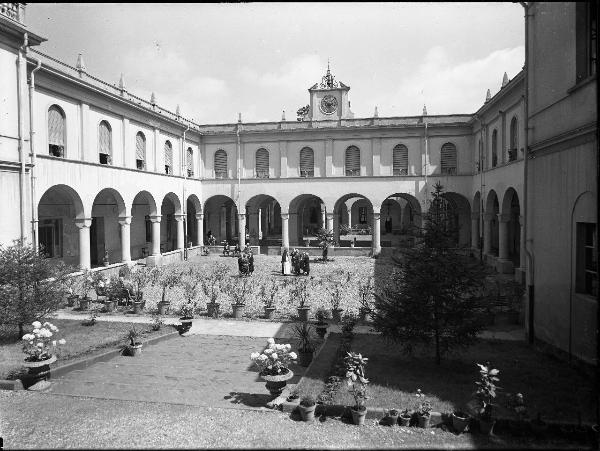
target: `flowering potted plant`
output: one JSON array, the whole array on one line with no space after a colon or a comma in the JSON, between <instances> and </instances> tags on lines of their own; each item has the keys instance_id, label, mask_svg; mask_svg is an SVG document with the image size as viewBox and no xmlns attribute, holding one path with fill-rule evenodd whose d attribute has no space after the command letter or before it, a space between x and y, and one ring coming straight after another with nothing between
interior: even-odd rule
<instances>
[{"instance_id":1,"label":"flowering potted plant","mask_svg":"<svg viewBox=\"0 0 600 451\"><path fill-rule=\"evenodd\" d=\"M126 337L129 341L129 344L127 346L127 355L135 357L141 353L142 343L140 340L141 334L134 326L126 333Z\"/></svg>"},{"instance_id":2,"label":"flowering potted plant","mask_svg":"<svg viewBox=\"0 0 600 451\"><path fill-rule=\"evenodd\" d=\"M365 376L365 367L369 358L362 357L361 353L348 352L344 360L346 368L346 378L349 389L354 399L355 404L351 409L354 424L359 425L363 425L367 411L365 404L367 398L367 385L369 381Z\"/></svg>"},{"instance_id":3,"label":"flowering potted plant","mask_svg":"<svg viewBox=\"0 0 600 451\"><path fill-rule=\"evenodd\" d=\"M419 427L424 428L428 428L430 424L430 419L432 408L430 402L426 398L425 394L418 388L416 395L417 399L416 412L417 414Z\"/></svg>"},{"instance_id":4,"label":"flowering potted plant","mask_svg":"<svg viewBox=\"0 0 600 451\"><path fill-rule=\"evenodd\" d=\"M298 363L300 366L307 367L312 360L314 351L314 346L312 338L312 327L308 323L304 322L298 324L294 324L291 330L295 338L299 339L298 350Z\"/></svg>"},{"instance_id":5,"label":"flowering potted plant","mask_svg":"<svg viewBox=\"0 0 600 451\"><path fill-rule=\"evenodd\" d=\"M66 339L57 339L56 334L60 331L53 323L46 322L42 324L40 321L35 321L31 324L33 327L33 331L22 336L23 346L23 351L26 356L24 360L23 365L28 368L29 374L24 381L29 390L39 390L49 387L47 380L49 375L50 369L49 365L55 362L57 358L54 351L58 345L65 345Z\"/></svg>"},{"instance_id":6,"label":"flowering potted plant","mask_svg":"<svg viewBox=\"0 0 600 451\"><path fill-rule=\"evenodd\" d=\"M273 319L273 314L276 309L275 307L274 298L277 293L279 288L278 284L276 280L272 280L269 284L265 282L262 286L261 284L260 292L260 296L262 301L264 305L265 317L267 319Z\"/></svg>"},{"instance_id":7,"label":"flowering potted plant","mask_svg":"<svg viewBox=\"0 0 600 451\"><path fill-rule=\"evenodd\" d=\"M316 325L316 331L320 338L324 338L327 331L328 322L326 322L327 316L327 311L323 307L319 307L316 312L315 316L317 321Z\"/></svg>"},{"instance_id":8,"label":"flowering potted plant","mask_svg":"<svg viewBox=\"0 0 600 451\"><path fill-rule=\"evenodd\" d=\"M259 369L259 375L266 381L266 387L273 396L279 396L286 385L286 381L293 377L293 373L289 368L289 364L297 358L297 354L291 351L291 344L276 344L273 338L268 338L268 347L261 353L255 352L251 354L250 358Z\"/></svg>"},{"instance_id":9,"label":"flowering potted plant","mask_svg":"<svg viewBox=\"0 0 600 451\"><path fill-rule=\"evenodd\" d=\"M475 382L477 389L475 393L475 397L478 403L478 412L480 431L485 434L492 434L493 427L495 423L492 414L493 401L496 397L496 390L500 388L494 384L500 380L497 376L500 370L492 369L490 363L486 361L486 365L477 364L480 369L480 375L479 380Z\"/></svg>"},{"instance_id":10,"label":"flowering potted plant","mask_svg":"<svg viewBox=\"0 0 600 451\"><path fill-rule=\"evenodd\" d=\"M316 408L316 403L315 398L309 395L302 397L298 407L302 420L306 422L314 421L314 417Z\"/></svg>"}]
</instances>

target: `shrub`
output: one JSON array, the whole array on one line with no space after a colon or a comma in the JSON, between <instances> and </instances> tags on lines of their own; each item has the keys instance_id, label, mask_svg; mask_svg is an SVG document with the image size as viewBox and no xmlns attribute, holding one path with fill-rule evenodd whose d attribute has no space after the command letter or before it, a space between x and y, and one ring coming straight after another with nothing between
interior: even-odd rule
<instances>
[{"instance_id":1,"label":"shrub","mask_svg":"<svg viewBox=\"0 0 600 451\"><path fill-rule=\"evenodd\" d=\"M308 396L303 396L300 402L300 405L304 407L311 407L315 405L316 403L315 399L311 396L310 395Z\"/></svg>"}]
</instances>

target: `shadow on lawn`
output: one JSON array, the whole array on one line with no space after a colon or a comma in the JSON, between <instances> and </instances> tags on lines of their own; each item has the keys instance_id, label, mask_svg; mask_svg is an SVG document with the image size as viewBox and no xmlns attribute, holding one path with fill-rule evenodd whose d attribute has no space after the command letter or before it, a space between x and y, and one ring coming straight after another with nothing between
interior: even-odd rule
<instances>
[{"instance_id":1,"label":"shadow on lawn","mask_svg":"<svg viewBox=\"0 0 600 451\"><path fill-rule=\"evenodd\" d=\"M229 400L233 404L242 404L251 407L265 407L267 403L271 401L274 397L269 394L261 394L238 392L230 392L229 395L224 396L224 400Z\"/></svg>"}]
</instances>

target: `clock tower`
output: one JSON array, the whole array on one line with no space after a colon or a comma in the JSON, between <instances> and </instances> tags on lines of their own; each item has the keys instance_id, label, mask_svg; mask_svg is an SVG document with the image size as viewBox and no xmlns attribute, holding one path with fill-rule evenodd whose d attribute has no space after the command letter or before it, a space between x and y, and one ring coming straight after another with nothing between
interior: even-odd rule
<instances>
[{"instance_id":1,"label":"clock tower","mask_svg":"<svg viewBox=\"0 0 600 451\"><path fill-rule=\"evenodd\" d=\"M327 72L322 78L321 82L315 84L308 90L310 94L310 108L308 116L311 121L330 120L347 119L355 117L350 109L350 103L348 100L348 94L350 87L345 85L341 82L336 81L330 70L328 62Z\"/></svg>"}]
</instances>

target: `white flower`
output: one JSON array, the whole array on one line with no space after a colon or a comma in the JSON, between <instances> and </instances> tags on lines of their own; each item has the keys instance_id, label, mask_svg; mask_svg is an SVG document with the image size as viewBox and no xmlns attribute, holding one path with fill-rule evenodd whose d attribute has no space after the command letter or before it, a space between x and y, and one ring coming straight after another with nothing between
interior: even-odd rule
<instances>
[{"instance_id":1,"label":"white flower","mask_svg":"<svg viewBox=\"0 0 600 451\"><path fill-rule=\"evenodd\" d=\"M35 321L30 325L32 325L34 329L39 329L43 326L42 325L39 321Z\"/></svg>"},{"instance_id":2,"label":"white flower","mask_svg":"<svg viewBox=\"0 0 600 451\"><path fill-rule=\"evenodd\" d=\"M52 346L57 346L57 341L55 340L52 341Z\"/></svg>"},{"instance_id":3,"label":"white flower","mask_svg":"<svg viewBox=\"0 0 600 451\"><path fill-rule=\"evenodd\" d=\"M22 340L29 341L31 341L36 337L32 334L25 334L22 338Z\"/></svg>"},{"instance_id":4,"label":"white flower","mask_svg":"<svg viewBox=\"0 0 600 451\"><path fill-rule=\"evenodd\" d=\"M257 352L253 352L255 353L252 353L250 357L252 361L253 360L256 360L258 358L260 354Z\"/></svg>"},{"instance_id":5,"label":"white flower","mask_svg":"<svg viewBox=\"0 0 600 451\"><path fill-rule=\"evenodd\" d=\"M264 350L264 354L268 354L267 355L272 353L274 352L273 349L269 348Z\"/></svg>"},{"instance_id":6,"label":"white flower","mask_svg":"<svg viewBox=\"0 0 600 451\"><path fill-rule=\"evenodd\" d=\"M285 346L287 350L288 351L292 350L291 349L291 345L290 344L286 344Z\"/></svg>"},{"instance_id":7,"label":"white flower","mask_svg":"<svg viewBox=\"0 0 600 451\"><path fill-rule=\"evenodd\" d=\"M258 358L259 361L263 362L269 358L266 355L262 354L258 357Z\"/></svg>"},{"instance_id":8,"label":"white flower","mask_svg":"<svg viewBox=\"0 0 600 451\"><path fill-rule=\"evenodd\" d=\"M58 332L59 330L56 326L52 325L50 325L50 329L54 332Z\"/></svg>"},{"instance_id":9,"label":"white flower","mask_svg":"<svg viewBox=\"0 0 600 451\"><path fill-rule=\"evenodd\" d=\"M277 360L278 358L278 357L277 353L273 353L272 352L271 357L273 360Z\"/></svg>"},{"instance_id":10,"label":"white flower","mask_svg":"<svg viewBox=\"0 0 600 451\"><path fill-rule=\"evenodd\" d=\"M39 328L35 328L32 332L35 336L38 336L40 334L40 330Z\"/></svg>"},{"instance_id":11,"label":"white flower","mask_svg":"<svg viewBox=\"0 0 600 451\"><path fill-rule=\"evenodd\" d=\"M38 342L37 345L37 347L42 348L44 347L44 343L40 342Z\"/></svg>"},{"instance_id":12,"label":"white flower","mask_svg":"<svg viewBox=\"0 0 600 451\"><path fill-rule=\"evenodd\" d=\"M297 358L297 354L294 352L290 352L289 355L291 359L295 359Z\"/></svg>"},{"instance_id":13,"label":"white flower","mask_svg":"<svg viewBox=\"0 0 600 451\"><path fill-rule=\"evenodd\" d=\"M62 345L66 344L66 340L64 338L59 340L58 339L58 343L61 345Z\"/></svg>"},{"instance_id":14,"label":"white flower","mask_svg":"<svg viewBox=\"0 0 600 451\"><path fill-rule=\"evenodd\" d=\"M274 344L275 342L274 338L268 338L267 342L270 344Z\"/></svg>"}]
</instances>

